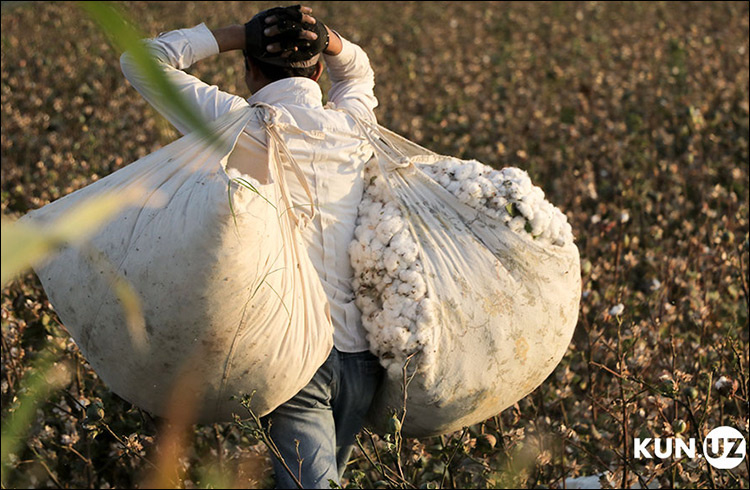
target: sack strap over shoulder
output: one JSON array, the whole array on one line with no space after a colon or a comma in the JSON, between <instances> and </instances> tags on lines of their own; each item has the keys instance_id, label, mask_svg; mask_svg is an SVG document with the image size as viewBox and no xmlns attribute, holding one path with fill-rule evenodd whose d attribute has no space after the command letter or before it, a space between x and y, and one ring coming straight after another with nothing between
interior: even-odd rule
<instances>
[{"instance_id":1,"label":"sack strap over shoulder","mask_svg":"<svg viewBox=\"0 0 750 490\"><path fill-rule=\"evenodd\" d=\"M433 159L440 159L447 158L417 144L393 132L377 123L363 118L344 108L331 107L345 113L352 118L368 140L379 157L378 159L382 173L391 172L397 169L414 168L416 163L424 163Z\"/></svg>"},{"instance_id":2,"label":"sack strap over shoulder","mask_svg":"<svg viewBox=\"0 0 750 490\"><path fill-rule=\"evenodd\" d=\"M315 139L325 139L325 134L319 131L305 131L293 125L280 122L277 108L263 103L256 103L251 106L256 107L264 111L262 120L268 137L269 167L272 162L276 167L283 200L286 206L286 211L291 211L292 218L299 228L304 228L315 216L316 212L313 195L308 183L299 165L286 144L282 136L281 131L289 133L298 134ZM291 199L282 162L281 155L282 151L288 161L295 175L309 199L309 212L303 212L299 215L293 211L295 207Z\"/></svg>"}]
</instances>

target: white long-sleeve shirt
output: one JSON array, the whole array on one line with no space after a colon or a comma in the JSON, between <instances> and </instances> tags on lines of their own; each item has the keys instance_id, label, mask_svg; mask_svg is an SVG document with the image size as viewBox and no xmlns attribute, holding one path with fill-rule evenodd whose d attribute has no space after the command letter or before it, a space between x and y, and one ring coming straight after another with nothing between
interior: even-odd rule
<instances>
[{"instance_id":1,"label":"white long-sleeve shirt","mask_svg":"<svg viewBox=\"0 0 750 490\"><path fill-rule=\"evenodd\" d=\"M368 351L366 332L362 326L351 285L353 273L347 248L353 238L358 205L363 195L363 168L373 151L351 117L343 112L323 108L321 87L313 80L299 77L283 79L265 86L247 99L220 90L182 71L200 59L219 53L219 47L210 30L203 24L193 28L168 32L146 42L161 70L189 103L196 114L210 122L228 112L259 102L274 106L278 111L280 122L293 125L318 137L312 138L298 134L284 134L285 142L300 166L312 192L317 212L312 222L301 231L310 258L320 277L329 302L334 329L334 344L338 350L346 352ZM375 122L374 75L365 52L354 44L342 38L343 49L339 55L324 57L332 84L328 96L333 106L344 109ZM251 175L265 174L267 151L264 134L258 134L246 129L240 137L226 166ZM129 53L124 53L120 60L123 74L142 96L184 134L189 131L189 124L163 102L153 84L140 72ZM287 181L294 205L303 205L310 200L291 170L287 168Z\"/></svg>"}]
</instances>

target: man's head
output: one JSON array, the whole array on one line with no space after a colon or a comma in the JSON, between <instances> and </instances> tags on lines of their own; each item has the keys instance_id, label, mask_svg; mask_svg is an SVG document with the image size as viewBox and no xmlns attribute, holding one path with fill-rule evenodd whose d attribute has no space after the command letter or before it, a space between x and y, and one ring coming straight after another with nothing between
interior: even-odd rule
<instances>
[{"instance_id":1,"label":"man's head","mask_svg":"<svg viewBox=\"0 0 750 490\"><path fill-rule=\"evenodd\" d=\"M309 15L310 9L297 5L290 7L278 7L261 12L245 25L245 47L244 51L246 71L246 82L250 91L255 92L267 84L284 78L295 77L306 77L317 81L323 71L319 58L328 43L327 30L323 24L318 22Z\"/></svg>"}]
</instances>

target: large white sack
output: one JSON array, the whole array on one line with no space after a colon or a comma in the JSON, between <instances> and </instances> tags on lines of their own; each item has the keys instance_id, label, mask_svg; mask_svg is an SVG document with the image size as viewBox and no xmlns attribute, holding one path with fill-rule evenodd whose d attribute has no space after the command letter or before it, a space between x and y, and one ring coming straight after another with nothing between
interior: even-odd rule
<instances>
[{"instance_id":1,"label":"large white sack","mask_svg":"<svg viewBox=\"0 0 750 490\"><path fill-rule=\"evenodd\" d=\"M136 189L141 199L101 229L84 248L68 248L36 271L53 306L93 369L113 391L134 404L155 414L164 415L166 400L179 377L194 381L187 384L199 391L201 422L231 420L232 412L247 415L233 395L255 392L251 407L262 417L305 387L332 348L332 328L326 298L314 268L307 257L285 190L275 131L269 109L249 108L231 112L210 125L219 142L211 142L194 132L84 188L29 214L25 219L43 222L54 219L72 206L101 193ZM231 181L224 168L243 129L254 144L269 146L271 183L257 186L258 194ZM111 289L115 277L126 278L139 297L145 319L145 332L129 331L119 296Z\"/></svg>"},{"instance_id":2,"label":"large white sack","mask_svg":"<svg viewBox=\"0 0 750 490\"><path fill-rule=\"evenodd\" d=\"M392 414L403 415L405 379L408 383L403 430L405 436L420 437L451 432L489 418L527 395L543 382L563 357L576 326L581 288L579 255L570 233L561 232L560 221L569 229L561 212L552 210L561 219L549 228L549 218L525 227L520 219L506 221L484 208L467 206L434 180L430 166L450 164L477 164L435 154L384 129L360 121L376 149L376 159L366 170L367 189L360 213L356 238L350 249L355 274L354 285L372 351L378 355L389 373L370 413L372 424L381 429Z\"/></svg>"}]
</instances>

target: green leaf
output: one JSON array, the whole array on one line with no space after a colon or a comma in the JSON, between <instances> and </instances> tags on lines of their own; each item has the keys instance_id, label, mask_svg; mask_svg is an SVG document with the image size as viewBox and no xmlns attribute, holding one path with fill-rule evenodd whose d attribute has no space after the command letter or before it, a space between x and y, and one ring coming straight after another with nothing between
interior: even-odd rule
<instances>
[{"instance_id":1,"label":"green leaf","mask_svg":"<svg viewBox=\"0 0 750 490\"><path fill-rule=\"evenodd\" d=\"M131 22L127 20L125 14L117 7L109 2L89 1L82 1L77 4L94 20L108 37L113 45L122 52L129 52L143 74L156 88L167 105L179 115L189 125L191 130L199 133L213 143L217 141L216 135L211 132L207 123L193 110L188 102L178 91L161 70L141 40L147 37L132 26Z\"/></svg>"}]
</instances>

